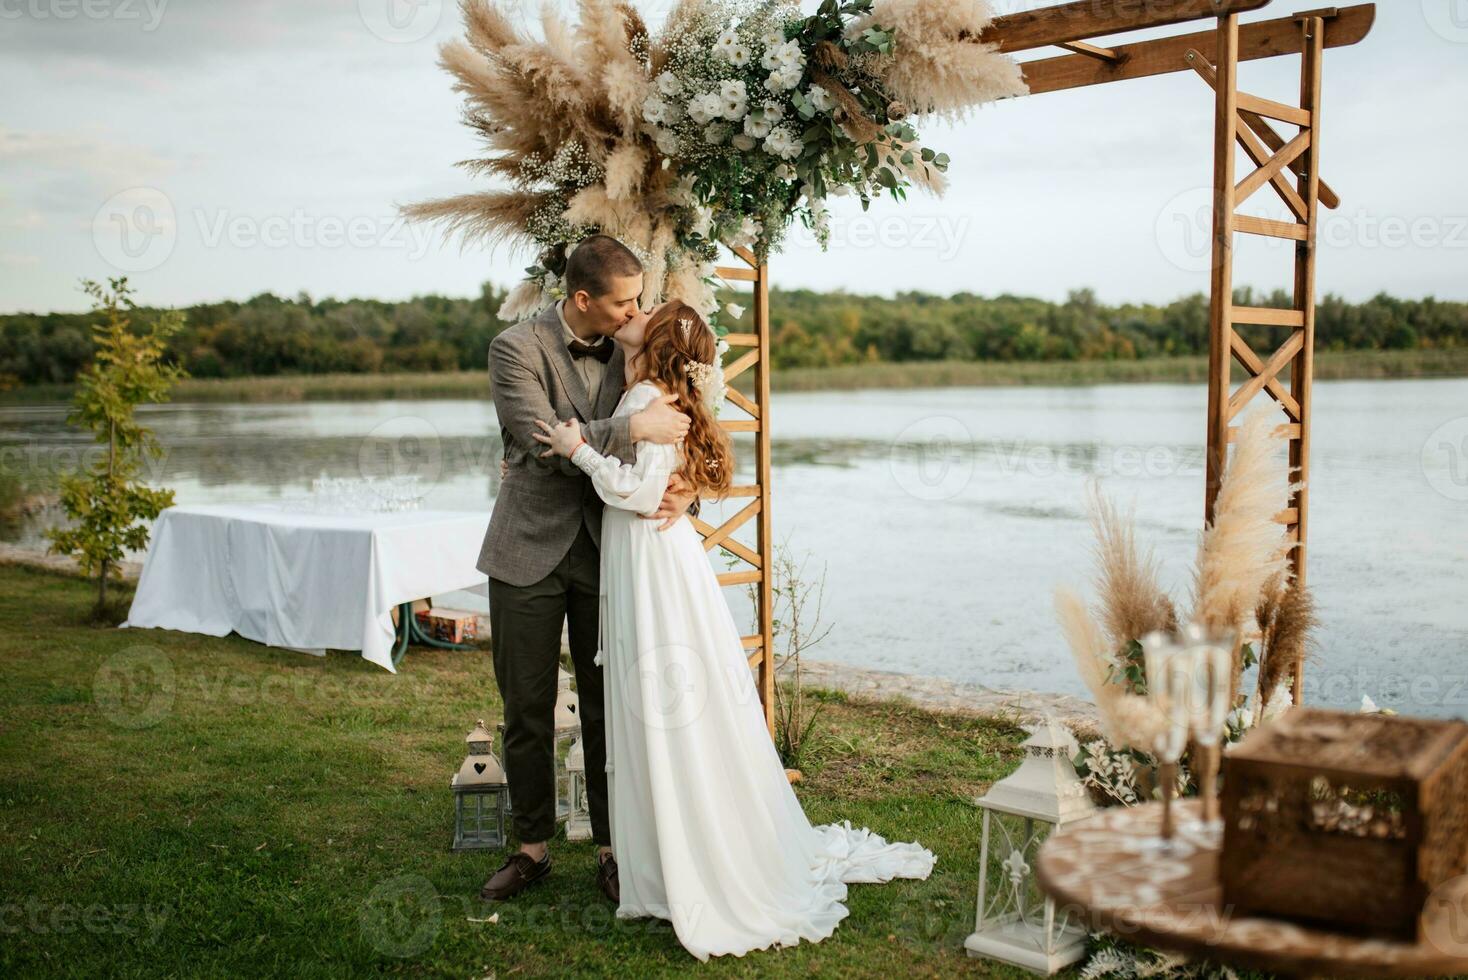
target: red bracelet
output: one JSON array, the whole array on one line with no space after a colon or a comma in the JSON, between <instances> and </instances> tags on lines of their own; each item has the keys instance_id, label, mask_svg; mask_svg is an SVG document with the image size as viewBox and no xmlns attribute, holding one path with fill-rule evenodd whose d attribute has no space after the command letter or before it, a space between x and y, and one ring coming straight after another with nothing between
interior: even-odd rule
<instances>
[{"instance_id":1,"label":"red bracelet","mask_svg":"<svg viewBox=\"0 0 1468 980\"><path fill-rule=\"evenodd\" d=\"M570 454L568 454L568 458L573 457L575 453L579 449L581 445L589 445L584 437L579 440L578 444L574 446Z\"/></svg>"}]
</instances>

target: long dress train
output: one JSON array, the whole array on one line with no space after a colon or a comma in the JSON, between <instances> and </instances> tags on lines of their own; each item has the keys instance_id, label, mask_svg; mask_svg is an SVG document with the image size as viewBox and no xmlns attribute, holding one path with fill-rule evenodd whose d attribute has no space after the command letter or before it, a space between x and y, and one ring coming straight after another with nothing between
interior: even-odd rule
<instances>
[{"instance_id":1,"label":"long dress train","mask_svg":"<svg viewBox=\"0 0 1468 980\"><path fill-rule=\"evenodd\" d=\"M610 826L622 892L617 918L658 917L670 920L682 945L699 959L827 938L846 915L847 883L928 877L936 857L918 843L893 843L848 821L812 827L791 787L768 732L739 632L696 529L686 517L666 531L638 515L655 512L678 457L676 447L639 442L636 461L625 464L583 445L572 456L606 503L601 532L601 642L597 660L606 674ZM626 392L615 414L638 412L661 393L651 382L640 382Z\"/></svg>"}]
</instances>

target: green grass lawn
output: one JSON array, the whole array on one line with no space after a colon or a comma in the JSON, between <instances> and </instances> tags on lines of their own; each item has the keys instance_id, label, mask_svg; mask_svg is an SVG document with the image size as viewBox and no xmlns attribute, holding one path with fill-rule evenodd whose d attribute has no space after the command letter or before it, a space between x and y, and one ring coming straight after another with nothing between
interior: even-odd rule
<instances>
[{"instance_id":1,"label":"green grass lawn","mask_svg":"<svg viewBox=\"0 0 1468 980\"><path fill-rule=\"evenodd\" d=\"M849 819L890 837L919 840L939 856L929 880L850 886L850 915L827 942L697 963L658 920L620 921L593 883L593 845L554 840L552 878L509 903L491 905L476 898L479 885L501 860L497 853L452 853L449 778L462 759L465 734L476 719L501 717L486 650L463 654L414 647L397 677L344 652L318 659L249 642L154 630L130 631L83 625L94 591L80 580L0 565L0 882L0 975L340 975L374 973L466 977L714 974L753 976L1025 976L966 955L961 943L972 927L980 822L971 798L1016 765L1023 732L1005 722L936 714L893 703L860 703L822 692L821 732L797 791L814 823Z\"/></svg>"}]
</instances>

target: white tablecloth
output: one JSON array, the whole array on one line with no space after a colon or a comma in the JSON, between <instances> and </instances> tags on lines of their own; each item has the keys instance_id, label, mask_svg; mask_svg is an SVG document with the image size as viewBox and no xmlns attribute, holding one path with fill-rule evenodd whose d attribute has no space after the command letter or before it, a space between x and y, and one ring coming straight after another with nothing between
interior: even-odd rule
<instances>
[{"instance_id":1,"label":"white tablecloth","mask_svg":"<svg viewBox=\"0 0 1468 980\"><path fill-rule=\"evenodd\" d=\"M394 633L391 611L400 603L482 585L487 578L474 567L489 519L488 513L437 511L324 515L280 504L246 504L178 506L164 510L158 520L125 627L161 628L223 636L233 632L272 646L311 650L360 650L364 658L392 672Z\"/></svg>"}]
</instances>

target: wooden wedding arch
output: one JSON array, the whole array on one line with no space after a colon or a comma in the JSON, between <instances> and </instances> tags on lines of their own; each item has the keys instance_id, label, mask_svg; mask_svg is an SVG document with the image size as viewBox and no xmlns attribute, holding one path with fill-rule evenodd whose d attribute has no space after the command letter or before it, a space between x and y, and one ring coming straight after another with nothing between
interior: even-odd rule
<instances>
[{"instance_id":1,"label":"wooden wedding arch","mask_svg":"<svg viewBox=\"0 0 1468 980\"><path fill-rule=\"evenodd\" d=\"M1238 431L1232 422L1261 393L1273 399L1287 417L1288 465L1302 482L1308 479L1314 334L1316 244L1319 207L1337 208L1340 199L1320 177L1321 74L1324 49L1355 44L1365 37L1375 21L1375 3L1314 9L1241 25L1239 15L1267 6L1271 0L1081 0L995 18L977 38L1010 53L1054 46L1070 53L1022 64L1030 95L1190 70L1213 90L1215 107L1206 461L1205 522L1210 521L1229 446ZM732 496L750 501L718 526L696 521L707 550L722 546L747 568L719 575L722 584L754 586L756 632L743 638L770 730L774 734L774 687L769 384L769 268L745 248L732 250L743 264L716 268L725 284L747 284L752 288L753 332L727 335L731 348L744 350L725 366L729 382L749 370L756 372L753 398L730 389L729 401L747 417L723 420L728 431L755 433L755 483L734 487ZM1287 309L1237 306L1233 301L1233 253L1238 233L1294 242L1293 304ZM1238 90L1239 62L1299 54L1301 63L1298 104L1275 101ZM1294 492L1278 516L1296 544L1291 561L1301 582L1305 578L1309 490ZM1109 46L1089 42L1111 35L1213 18L1213 29ZM1293 217L1282 221L1238 213L1237 208L1268 185ZM757 519L754 546L734 540L734 531ZM1230 380L1235 359L1248 376L1236 389ZM1249 160L1240 179L1235 143ZM1263 340L1275 345L1266 357L1254 349ZM1292 679L1297 704L1302 693L1299 670ZM1276 130L1276 122L1297 130L1289 139ZM1251 343L1240 328L1261 332ZM1268 334L1283 329L1283 340Z\"/></svg>"}]
</instances>

